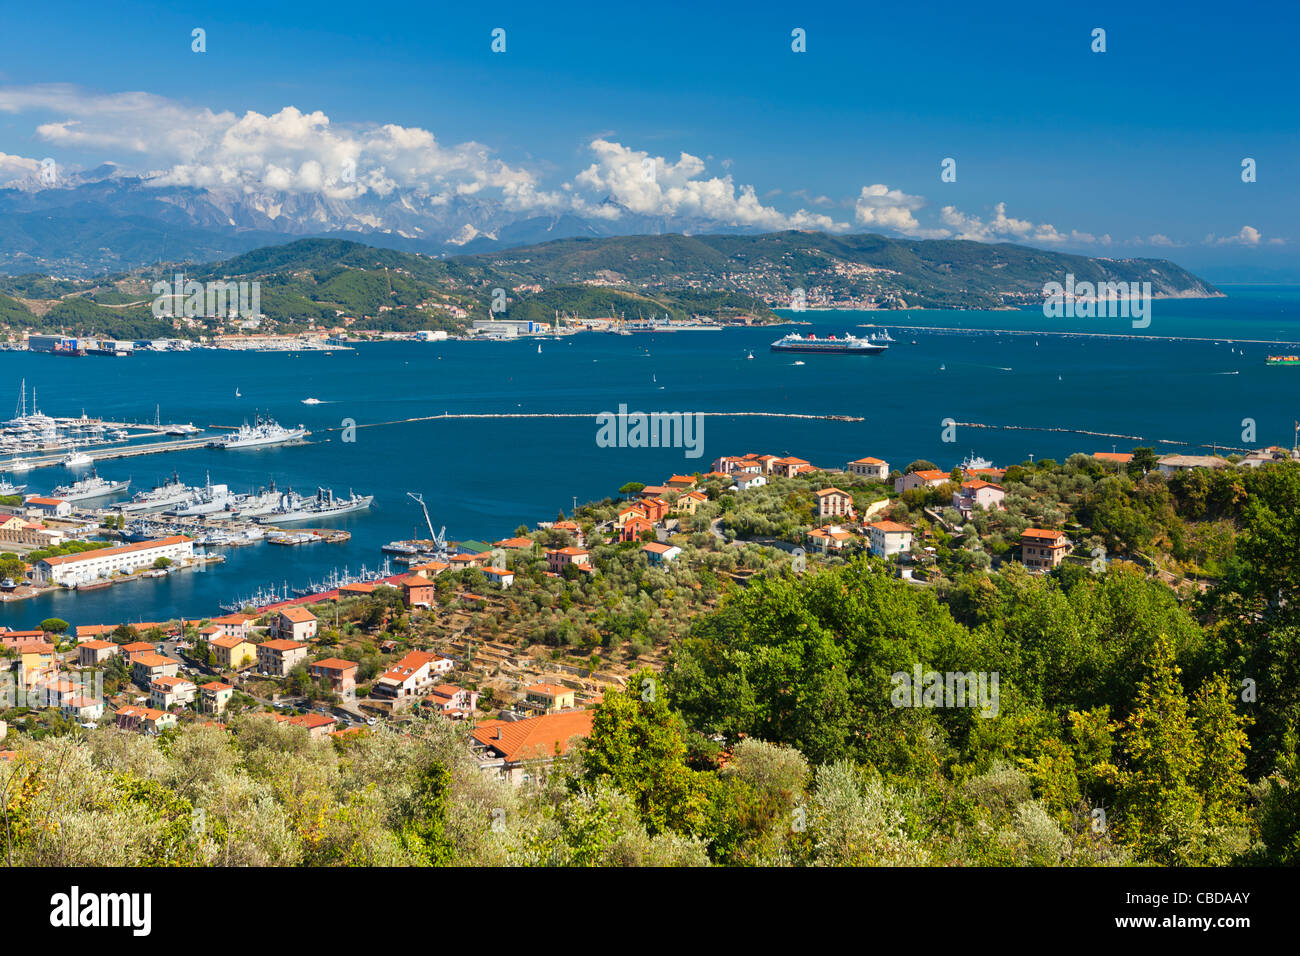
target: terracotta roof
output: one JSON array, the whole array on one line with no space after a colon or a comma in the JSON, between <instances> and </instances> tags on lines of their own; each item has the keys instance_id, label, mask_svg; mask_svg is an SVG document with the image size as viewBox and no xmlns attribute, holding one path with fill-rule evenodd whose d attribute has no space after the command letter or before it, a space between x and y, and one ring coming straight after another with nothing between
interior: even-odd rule
<instances>
[{"instance_id":1,"label":"terracotta roof","mask_svg":"<svg viewBox=\"0 0 1300 956\"><path fill-rule=\"evenodd\" d=\"M960 485L964 489L978 490L987 487L999 490L1003 490L1001 486L995 483L989 482L982 479L976 479L964 482Z\"/></svg>"},{"instance_id":2,"label":"terracotta roof","mask_svg":"<svg viewBox=\"0 0 1300 956\"><path fill-rule=\"evenodd\" d=\"M214 693L234 689L232 685L219 681L214 681L203 685L199 689L206 692Z\"/></svg>"},{"instance_id":3,"label":"terracotta roof","mask_svg":"<svg viewBox=\"0 0 1300 956\"><path fill-rule=\"evenodd\" d=\"M37 641L31 641L18 644L16 648L20 654L38 653L43 654L53 653L56 650L53 644Z\"/></svg>"},{"instance_id":4,"label":"terracotta roof","mask_svg":"<svg viewBox=\"0 0 1300 956\"><path fill-rule=\"evenodd\" d=\"M111 632L116 629L114 625L103 624L101 625L84 625L76 627L76 634L78 638L85 637L92 637Z\"/></svg>"},{"instance_id":5,"label":"terracotta roof","mask_svg":"<svg viewBox=\"0 0 1300 956\"><path fill-rule=\"evenodd\" d=\"M433 585L433 581L420 573L416 573L402 579L400 583L404 587L425 587Z\"/></svg>"},{"instance_id":6,"label":"terracotta roof","mask_svg":"<svg viewBox=\"0 0 1300 956\"><path fill-rule=\"evenodd\" d=\"M212 646L219 647L225 649L233 649L244 643L249 643L245 638L237 636L224 636L212 639L209 643Z\"/></svg>"},{"instance_id":7,"label":"terracotta roof","mask_svg":"<svg viewBox=\"0 0 1300 956\"><path fill-rule=\"evenodd\" d=\"M496 546L514 549L520 549L529 548L533 545L533 541L529 538L523 537L513 537L500 540L496 542Z\"/></svg>"},{"instance_id":8,"label":"terracotta roof","mask_svg":"<svg viewBox=\"0 0 1300 956\"><path fill-rule=\"evenodd\" d=\"M945 480L949 478L949 473L936 469L927 469L914 471L911 473L925 481L930 481Z\"/></svg>"},{"instance_id":9,"label":"terracotta roof","mask_svg":"<svg viewBox=\"0 0 1300 956\"><path fill-rule=\"evenodd\" d=\"M310 611L305 608L296 606L284 607L278 612L283 616L295 623L305 623L317 620L315 616Z\"/></svg>"},{"instance_id":10,"label":"terracotta roof","mask_svg":"<svg viewBox=\"0 0 1300 956\"><path fill-rule=\"evenodd\" d=\"M33 505L56 505L64 503L64 499L36 496L26 499L25 504Z\"/></svg>"},{"instance_id":11,"label":"terracotta roof","mask_svg":"<svg viewBox=\"0 0 1300 956\"><path fill-rule=\"evenodd\" d=\"M115 643L99 640L81 641L78 646L84 648L88 648L94 650L101 650L116 647Z\"/></svg>"},{"instance_id":12,"label":"terracotta roof","mask_svg":"<svg viewBox=\"0 0 1300 956\"><path fill-rule=\"evenodd\" d=\"M1121 463L1127 463L1131 461L1134 456L1130 453L1102 452L1092 453L1092 457L1096 459Z\"/></svg>"},{"instance_id":13,"label":"terracotta roof","mask_svg":"<svg viewBox=\"0 0 1300 956\"><path fill-rule=\"evenodd\" d=\"M154 679L151 683L151 687L158 686L169 689L178 689L183 685L187 685L194 686L190 680L176 676L163 676Z\"/></svg>"},{"instance_id":14,"label":"terracotta roof","mask_svg":"<svg viewBox=\"0 0 1300 956\"><path fill-rule=\"evenodd\" d=\"M851 498L853 496L848 492L844 491L835 487L831 487L825 489L819 490L815 492L816 496L821 497L833 494L837 494L843 496Z\"/></svg>"},{"instance_id":15,"label":"terracotta roof","mask_svg":"<svg viewBox=\"0 0 1300 956\"><path fill-rule=\"evenodd\" d=\"M264 648L276 651L287 651L307 647L307 643L284 639L277 639L264 642L257 647Z\"/></svg>"},{"instance_id":16,"label":"terracotta roof","mask_svg":"<svg viewBox=\"0 0 1300 956\"><path fill-rule=\"evenodd\" d=\"M1046 538L1056 540L1065 537L1064 531L1050 530L1035 528L1027 528L1022 533L1022 537Z\"/></svg>"},{"instance_id":17,"label":"terracotta roof","mask_svg":"<svg viewBox=\"0 0 1300 956\"><path fill-rule=\"evenodd\" d=\"M95 558L100 558L110 555L120 555L193 541L189 537L182 535L168 537L121 546L94 550L73 554L53 557L42 559L42 563L52 566L60 566Z\"/></svg>"},{"instance_id":18,"label":"terracotta roof","mask_svg":"<svg viewBox=\"0 0 1300 956\"><path fill-rule=\"evenodd\" d=\"M589 711L571 711L512 722L490 720L479 723L472 733L476 740L512 764L521 760L543 758L568 751L571 738L590 736L593 714Z\"/></svg>"},{"instance_id":19,"label":"terracotta roof","mask_svg":"<svg viewBox=\"0 0 1300 956\"><path fill-rule=\"evenodd\" d=\"M337 719L333 717L317 713L310 713L289 718L288 723L293 725L303 727L309 730L332 725L337 724Z\"/></svg>"},{"instance_id":20,"label":"terracotta roof","mask_svg":"<svg viewBox=\"0 0 1300 956\"><path fill-rule=\"evenodd\" d=\"M144 654L137 658L135 662L149 668L171 664L178 664L178 662L170 658L154 653Z\"/></svg>"},{"instance_id":21,"label":"terracotta roof","mask_svg":"<svg viewBox=\"0 0 1300 956\"><path fill-rule=\"evenodd\" d=\"M912 532L911 526L888 520L878 522L872 523L869 527L874 528L886 533Z\"/></svg>"},{"instance_id":22,"label":"terracotta roof","mask_svg":"<svg viewBox=\"0 0 1300 956\"><path fill-rule=\"evenodd\" d=\"M359 663L332 657L318 661L309 663L309 667L321 668L326 670L343 671L358 667Z\"/></svg>"},{"instance_id":23,"label":"terracotta roof","mask_svg":"<svg viewBox=\"0 0 1300 956\"><path fill-rule=\"evenodd\" d=\"M642 550L660 554L664 554L677 547L675 546L659 542L650 542L643 545Z\"/></svg>"},{"instance_id":24,"label":"terracotta roof","mask_svg":"<svg viewBox=\"0 0 1300 956\"><path fill-rule=\"evenodd\" d=\"M526 692L543 694L551 696L575 693L572 689L559 685L540 683L529 686L525 688Z\"/></svg>"},{"instance_id":25,"label":"terracotta roof","mask_svg":"<svg viewBox=\"0 0 1300 956\"><path fill-rule=\"evenodd\" d=\"M122 651L128 654L143 651L149 651L151 652L155 650L155 645L149 642L136 641L122 645Z\"/></svg>"},{"instance_id":26,"label":"terracotta roof","mask_svg":"<svg viewBox=\"0 0 1300 956\"><path fill-rule=\"evenodd\" d=\"M879 465L888 464L885 461L877 458L868 456L868 457L861 458L849 463L852 464L862 464Z\"/></svg>"}]
</instances>

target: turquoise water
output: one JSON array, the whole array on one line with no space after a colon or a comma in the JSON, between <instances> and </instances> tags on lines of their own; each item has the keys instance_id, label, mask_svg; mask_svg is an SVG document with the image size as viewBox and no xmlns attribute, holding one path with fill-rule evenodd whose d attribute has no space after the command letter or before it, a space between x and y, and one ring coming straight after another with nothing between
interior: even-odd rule
<instances>
[{"instance_id":1,"label":"turquoise water","mask_svg":"<svg viewBox=\"0 0 1300 956\"><path fill-rule=\"evenodd\" d=\"M848 333L865 321L891 328L897 343L877 357L774 354L767 346L783 332L767 328L629 336L587 334L538 342L377 343L338 353L248 354L209 351L81 359L16 352L0 352L0 393L16 401L21 378L36 386L42 411L152 422L157 404L165 421L234 425L262 410L288 425L302 423L315 433L309 446L224 453L205 449L103 463L99 473L149 487L175 469L190 483L224 482L241 491L273 480L308 494L319 484L377 496L372 510L334 520L354 534L347 544L227 549L224 566L77 595L65 593L0 606L0 624L23 628L53 614L79 624L211 615L219 604L273 583L301 586L337 567L376 567L385 541L426 534L421 513L405 492L420 492L449 538L495 539L585 501L609 495L629 479L657 483L675 472L707 470L714 457L750 451L793 454L827 466L871 454L900 467L921 456L949 468L971 451L1000 463L1133 446L1134 441L1055 432L958 428L954 444L941 441L942 420L1079 429L1185 442L1242 446L1242 419L1255 419L1258 445L1293 443L1293 420L1300 416L1300 368L1265 367L1265 354L1299 349L1247 344L1235 355L1226 337L1300 341L1300 287L1230 288L1224 300L1156 300L1149 329L1133 330L1129 319L1050 320L1038 312L800 313L819 333ZM615 412L621 402L641 412L762 411L863 416L860 423L754 418L706 418L702 458L686 458L681 449L599 448L594 419L494 419L430 421L357 429L353 444L340 441L344 418L362 425L441 413ZM1141 336L1124 340L997 334L989 329L1105 332ZM59 468L29 472L30 492L46 491L70 477ZM967 328L967 332L899 331L899 325ZM1221 337L1218 342L1168 341L1179 336Z\"/></svg>"}]
</instances>

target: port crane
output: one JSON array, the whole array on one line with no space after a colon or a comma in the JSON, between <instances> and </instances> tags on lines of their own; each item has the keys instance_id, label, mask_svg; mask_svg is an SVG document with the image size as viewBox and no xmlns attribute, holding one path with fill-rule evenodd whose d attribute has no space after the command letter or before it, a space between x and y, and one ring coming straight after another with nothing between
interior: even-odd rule
<instances>
[{"instance_id":1,"label":"port crane","mask_svg":"<svg viewBox=\"0 0 1300 956\"><path fill-rule=\"evenodd\" d=\"M445 533L445 525L435 534L433 530L433 525L427 507L421 494L408 492L407 495L420 504L430 533L430 537L437 552L442 552L446 550Z\"/></svg>"}]
</instances>

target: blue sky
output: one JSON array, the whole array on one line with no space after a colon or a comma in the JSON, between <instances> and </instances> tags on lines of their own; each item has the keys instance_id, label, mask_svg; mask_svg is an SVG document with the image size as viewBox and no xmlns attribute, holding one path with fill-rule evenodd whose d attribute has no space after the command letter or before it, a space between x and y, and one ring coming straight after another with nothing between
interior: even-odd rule
<instances>
[{"instance_id":1,"label":"blue sky","mask_svg":"<svg viewBox=\"0 0 1300 956\"><path fill-rule=\"evenodd\" d=\"M1299 279L1300 146L1295 5L1099 4L859 4L406 4L377 1L364 3L86 4L58 16L35 4L10 6L0 38L0 151L16 163L52 156L69 168L113 161L140 171L220 166L212 128L197 155L177 155L191 113L324 113L332 130L366 131L389 124L430 133L444 149L481 143L427 165L406 155L407 175L447 182L446 163L461 169L486 197L527 179L521 203L561 204L584 192L593 204L644 154L670 165L666 178L722 220L732 213L718 191L752 189L759 222L815 226L822 216L838 228L922 237L943 234L1017 241L1097 255L1169 257L1214 279ZM136 117L105 119L97 98L150 93ZM1258 182L1242 184L1239 165L1247 155L1258 161ZM957 182L939 182L942 158L957 159ZM192 28L207 30L207 53L190 52ZM505 28L507 53L490 52L490 30ZM1108 31L1104 55L1089 50L1094 26ZM790 32L807 30L807 53L792 53ZM501 165L480 176L463 167L488 160ZM305 154L287 146L285 165L299 164Z\"/></svg>"}]
</instances>

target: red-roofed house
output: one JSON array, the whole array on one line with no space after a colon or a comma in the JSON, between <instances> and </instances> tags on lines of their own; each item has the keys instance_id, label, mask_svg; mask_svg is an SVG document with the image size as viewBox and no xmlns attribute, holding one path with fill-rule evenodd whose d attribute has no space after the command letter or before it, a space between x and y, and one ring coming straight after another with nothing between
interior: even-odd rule
<instances>
[{"instance_id":1,"label":"red-roofed house","mask_svg":"<svg viewBox=\"0 0 1300 956\"><path fill-rule=\"evenodd\" d=\"M969 519L975 509L988 510L1002 508L1006 494L1004 489L999 485L981 479L966 480L953 494L953 506L961 513L963 518Z\"/></svg>"},{"instance_id":2,"label":"red-roofed house","mask_svg":"<svg viewBox=\"0 0 1300 956\"><path fill-rule=\"evenodd\" d=\"M302 642L286 639L274 639L256 645L257 667L260 672L285 677L297 663L306 659L308 651L308 644Z\"/></svg>"},{"instance_id":3,"label":"red-roofed house","mask_svg":"<svg viewBox=\"0 0 1300 956\"><path fill-rule=\"evenodd\" d=\"M927 469L915 471L895 479L894 490L899 493L917 488L938 487L950 480L950 474L937 469Z\"/></svg>"},{"instance_id":4,"label":"red-roofed house","mask_svg":"<svg viewBox=\"0 0 1300 956\"><path fill-rule=\"evenodd\" d=\"M135 730L143 733L156 734L170 726L175 726L177 721L176 715L152 708L130 705L118 709L115 714L116 725L122 729Z\"/></svg>"},{"instance_id":5,"label":"red-roofed house","mask_svg":"<svg viewBox=\"0 0 1300 956\"><path fill-rule=\"evenodd\" d=\"M234 689L232 685L218 681L213 681L200 686L200 707L204 712L216 714L223 713L228 705L233 695Z\"/></svg>"},{"instance_id":6,"label":"red-roofed house","mask_svg":"<svg viewBox=\"0 0 1300 956\"><path fill-rule=\"evenodd\" d=\"M548 549L546 553L549 570L554 573L562 573L564 567L570 564L581 566L590 566L590 554L585 548L571 547L556 549Z\"/></svg>"},{"instance_id":7,"label":"red-roofed house","mask_svg":"<svg viewBox=\"0 0 1300 956\"><path fill-rule=\"evenodd\" d=\"M632 517L623 524L619 534L619 540L624 542L640 540L642 535L646 533L654 533L655 525L647 519L640 517Z\"/></svg>"},{"instance_id":8,"label":"red-roofed house","mask_svg":"<svg viewBox=\"0 0 1300 956\"><path fill-rule=\"evenodd\" d=\"M878 557L886 558L910 551L912 545L913 533L909 526L888 520L868 524L870 552Z\"/></svg>"},{"instance_id":9,"label":"red-roofed house","mask_svg":"<svg viewBox=\"0 0 1300 956\"><path fill-rule=\"evenodd\" d=\"M482 721L473 730L472 737L480 752L480 768L486 772L496 771L502 778L517 785L544 771L557 755L567 752L574 739L587 738L591 734L592 716L591 711L570 711L511 722L495 720Z\"/></svg>"},{"instance_id":10,"label":"red-roofed house","mask_svg":"<svg viewBox=\"0 0 1300 956\"><path fill-rule=\"evenodd\" d=\"M431 689L429 694L425 699L425 704L433 708L444 715L455 718L463 718L473 713L476 708L479 695L477 691L464 689L452 684L438 684Z\"/></svg>"},{"instance_id":11,"label":"red-roofed house","mask_svg":"<svg viewBox=\"0 0 1300 956\"><path fill-rule=\"evenodd\" d=\"M646 554L650 564L655 565L673 562L681 553L681 548L661 542L649 542L642 546L642 552Z\"/></svg>"},{"instance_id":12,"label":"red-roofed house","mask_svg":"<svg viewBox=\"0 0 1300 956\"><path fill-rule=\"evenodd\" d=\"M227 670L238 670L253 663L257 660L257 654L256 645L242 637L234 636L223 636L214 638L209 641L209 648L214 656L218 666Z\"/></svg>"},{"instance_id":13,"label":"red-roofed house","mask_svg":"<svg viewBox=\"0 0 1300 956\"><path fill-rule=\"evenodd\" d=\"M314 679L326 681L332 690L344 698L355 697L356 675L359 664L355 662L332 657L308 664L308 672Z\"/></svg>"},{"instance_id":14,"label":"red-roofed house","mask_svg":"<svg viewBox=\"0 0 1300 956\"><path fill-rule=\"evenodd\" d=\"M815 491L818 505L818 514L819 518L836 517L850 517L854 514L853 498L850 493L834 487Z\"/></svg>"},{"instance_id":15,"label":"red-roofed house","mask_svg":"<svg viewBox=\"0 0 1300 956\"><path fill-rule=\"evenodd\" d=\"M169 710L173 707L193 703L197 691L196 684L178 676L163 676L154 679L150 684L150 705L158 710Z\"/></svg>"},{"instance_id":16,"label":"red-roofed house","mask_svg":"<svg viewBox=\"0 0 1300 956\"><path fill-rule=\"evenodd\" d=\"M371 692L373 696L400 700L409 699L424 693L436 683L438 677L454 669L454 661L428 652L412 651L395 663L375 680Z\"/></svg>"},{"instance_id":17,"label":"red-roofed house","mask_svg":"<svg viewBox=\"0 0 1300 956\"><path fill-rule=\"evenodd\" d=\"M408 607L429 607L433 605L436 595L434 582L420 572L403 578L400 582L404 600Z\"/></svg>"},{"instance_id":18,"label":"red-roofed house","mask_svg":"<svg viewBox=\"0 0 1300 956\"><path fill-rule=\"evenodd\" d=\"M286 640L304 642L317 637L318 619L306 608L299 606L291 606L281 609L272 624L271 631L273 636Z\"/></svg>"},{"instance_id":19,"label":"red-roofed house","mask_svg":"<svg viewBox=\"0 0 1300 956\"><path fill-rule=\"evenodd\" d=\"M1030 571L1043 572L1049 571L1061 563L1071 548L1071 543L1062 531L1034 528L1028 528L1021 533L1021 561Z\"/></svg>"},{"instance_id":20,"label":"red-roofed house","mask_svg":"<svg viewBox=\"0 0 1300 956\"><path fill-rule=\"evenodd\" d=\"M848 463L846 469L849 473L879 480L887 480L889 472L888 462L874 457L864 457Z\"/></svg>"},{"instance_id":21,"label":"red-roofed house","mask_svg":"<svg viewBox=\"0 0 1300 956\"><path fill-rule=\"evenodd\" d=\"M525 688L525 698L521 706L542 713L552 713L573 708L575 704L576 692L572 689L560 685L545 683L538 683Z\"/></svg>"}]
</instances>

